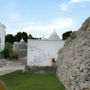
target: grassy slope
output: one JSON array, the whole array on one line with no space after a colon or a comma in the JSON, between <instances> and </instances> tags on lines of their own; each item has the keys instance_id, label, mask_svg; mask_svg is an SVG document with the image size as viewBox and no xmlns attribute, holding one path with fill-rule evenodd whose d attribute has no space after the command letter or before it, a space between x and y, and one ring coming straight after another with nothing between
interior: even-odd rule
<instances>
[{"instance_id":1,"label":"grassy slope","mask_svg":"<svg viewBox=\"0 0 90 90\"><path fill-rule=\"evenodd\" d=\"M0 80L1 80L5 83L8 88L8 90L65 90L63 85L60 83L56 77L56 75L52 74L24 74L20 71L16 71L18 72L13 72L13 73L2 76L0 76Z\"/></svg>"}]
</instances>

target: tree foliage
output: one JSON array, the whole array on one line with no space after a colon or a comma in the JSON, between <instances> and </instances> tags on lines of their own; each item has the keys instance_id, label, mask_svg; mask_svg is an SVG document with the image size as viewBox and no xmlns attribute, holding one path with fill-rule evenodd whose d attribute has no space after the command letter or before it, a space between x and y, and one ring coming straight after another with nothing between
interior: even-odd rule
<instances>
[{"instance_id":1,"label":"tree foliage","mask_svg":"<svg viewBox=\"0 0 90 90\"><path fill-rule=\"evenodd\" d=\"M12 44L15 42L21 42L19 41L23 38L24 41L27 42L27 39L37 39L35 40L40 39L42 38L37 38L33 37L30 33L28 37L28 34L25 32L16 32L18 33L14 36L11 34L6 35L5 40L5 42L8 42Z\"/></svg>"},{"instance_id":2,"label":"tree foliage","mask_svg":"<svg viewBox=\"0 0 90 90\"><path fill-rule=\"evenodd\" d=\"M19 42L22 38L22 32L18 32L15 36L15 41Z\"/></svg>"},{"instance_id":3,"label":"tree foliage","mask_svg":"<svg viewBox=\"0 0 90 90\"><path fill-rule=\"evenodd\" d=\"M23 38L24 41L27 42L28 36L29 35L25 32L19 32L14 36L11 34L6 35L5 38L5 42L8 42L12 44L15 42L21 42L19 41Z\"/></svg>"},{"instance_id":4,"label":"tree foliage","mask_svg":"<svg viewBox=\"0 0 90 90\"><path fill-rule=\"evenodd\" d=\"M62 39L64 40L69 39L67 38L71 36L69 35L73 32L72 31L68 31L64 33L63 32Z\"/></svg>"},{"instance_id":5,"label":"tree foliage","mask_svg":"<svg viewBox=\"0 0 90 90\"><path fill-rule=\"evenodd\" d=\"M27 42L28 36L26 32L23 32L22 35L23 40L26 42Z\"/></svg>"},{"instance_id":6,"label":"tree foliage","mask_svg":"<svg viewBox=\"0 0 90 90\"><path fill-rule=\"evenodd\" d=\"M15 37L11 34L9 34L5 36L5 42L9 42L9 43L13 44L15 40Z\"/></svg>"},{"instance_id":7,"label":"tree foliage","mask_svg":"<svg viewBox=\"0 0 90 90\"><path fill-rule=\"evenodd\" d=\"M8 42L5 44L5 47L3 51L2 50L3 57L7 59L8 57L9 59L11 52L12 54L12 44Z\"/></svg>"}]
</instances>

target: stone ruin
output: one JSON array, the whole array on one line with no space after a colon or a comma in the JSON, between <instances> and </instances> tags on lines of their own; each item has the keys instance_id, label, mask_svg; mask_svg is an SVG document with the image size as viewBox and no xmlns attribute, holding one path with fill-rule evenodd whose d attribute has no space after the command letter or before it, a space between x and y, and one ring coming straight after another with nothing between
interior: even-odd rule
<instances>
[{"instance_id":1,"label":"stone ruin","mask_svg":"<svg viewBox=\"0 0 90 90\"><path fill-rule=\"evenodd\" d=\"M77 31L72 33L71 35L66 41L64 47L57 53L59 54L58 59L56 64L57 66L57 75L59 79L63 84L65 86L66 90L90 90L90 16L82 25L80 29Z\"/></svg>"}]
</instances>

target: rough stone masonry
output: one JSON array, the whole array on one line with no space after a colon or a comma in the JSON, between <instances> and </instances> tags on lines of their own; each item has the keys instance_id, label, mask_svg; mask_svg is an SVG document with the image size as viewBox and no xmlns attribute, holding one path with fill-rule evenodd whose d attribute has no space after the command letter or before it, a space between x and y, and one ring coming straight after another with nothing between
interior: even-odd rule
<instances>
[{"instance_id":1,"label":"rough stone masonry","mask_svg":"<svg viewBox=\"0 0 90 90\"><path fill-rule=\"evenodd\" d=\"M64 47L60 50L58 54L59 54L58 59L56 64L57 66L57 75L59 79L64 85L66 89L67 90L90 90L90 16L82 25L80 29L77 31L72 33L70 37L66 40Z\"/></svg>"}]
</instances>

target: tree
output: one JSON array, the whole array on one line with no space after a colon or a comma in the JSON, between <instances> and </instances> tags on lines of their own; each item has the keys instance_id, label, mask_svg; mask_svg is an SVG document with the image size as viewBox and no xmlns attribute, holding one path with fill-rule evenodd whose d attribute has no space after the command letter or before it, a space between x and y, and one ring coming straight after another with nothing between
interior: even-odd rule
<instances>
[{"instance_id":1,"label":"tree","mask_svg":"<svg viewBox=\"0 0 90 90\"><path fill-rule=\"evenodd\" d=\"M22 32L18 32L15 36L15 41L19 42L22 38Z\"/></svg>"},{"instance_id":2,"label":"tree","mask_svg":"<svg viewBox=\"0 0 90 90\"><path fill-rule=\"evenodd\" d=\"M5 44L5 47L3 51L2 52L2 53L4 57L5 59L6 57L6 59L10 57L10 55L12 52L12 44L8 42Z\"/></svg>"},{"instance_id":3,"label":"tree","mask_svg":"<svg viewBox=\"0 0 90 90\"><path fill-rule=\"evenodd\" d=\"M9 49L7 48L5 48L2 52L4 58L7 58L5 59L9 58L10 54Z\"/></svg>"},{"instance_id":4,"label":"tree","mask_svg":"<svg viewBox=\"0 0 90 90\"><path fill-rule=\"evenodd\" d=\"M5 36L5 42L9 42L9 43L13 44L15 40L14 36L11 34L9 34Z\"/></svg>"},{"instance_id":5,"label":"tree","mask_svg":"<svg viewBox=\"0 0 90 90\"><path fill-rule=\"evenodd\" d=\"M22 35L23 40L26 42L27 42L28 36L26 32L23 32Z\"/></svg>"},{"instance_id":6,"label":"tree","mask_svg":"<svg viewBox=\"0 0 90 90\"><path fill-rule=\"evenodd\" d=\"M15 42L21 42L19 41L23 38L24 41L27 42L28 36L29 35L25 32L16 32L18 33L14 36L11 34L6 35L5 40L5 42L8 42L12 44ZM31 34L31 38L34 38L32 36Z\"/></svg>"},{"instance_id":7,"label":"tree","mask_svg":"<svg viewBox=\"0 0 90 90\"><path fill-rule=\"evenodd\" d=\"M67 38L71 36L69 35L73 32L72 31L68 31L64 33L63 32L62 39L64 40L69 39Z\"/></svg>"}]
</instances>

